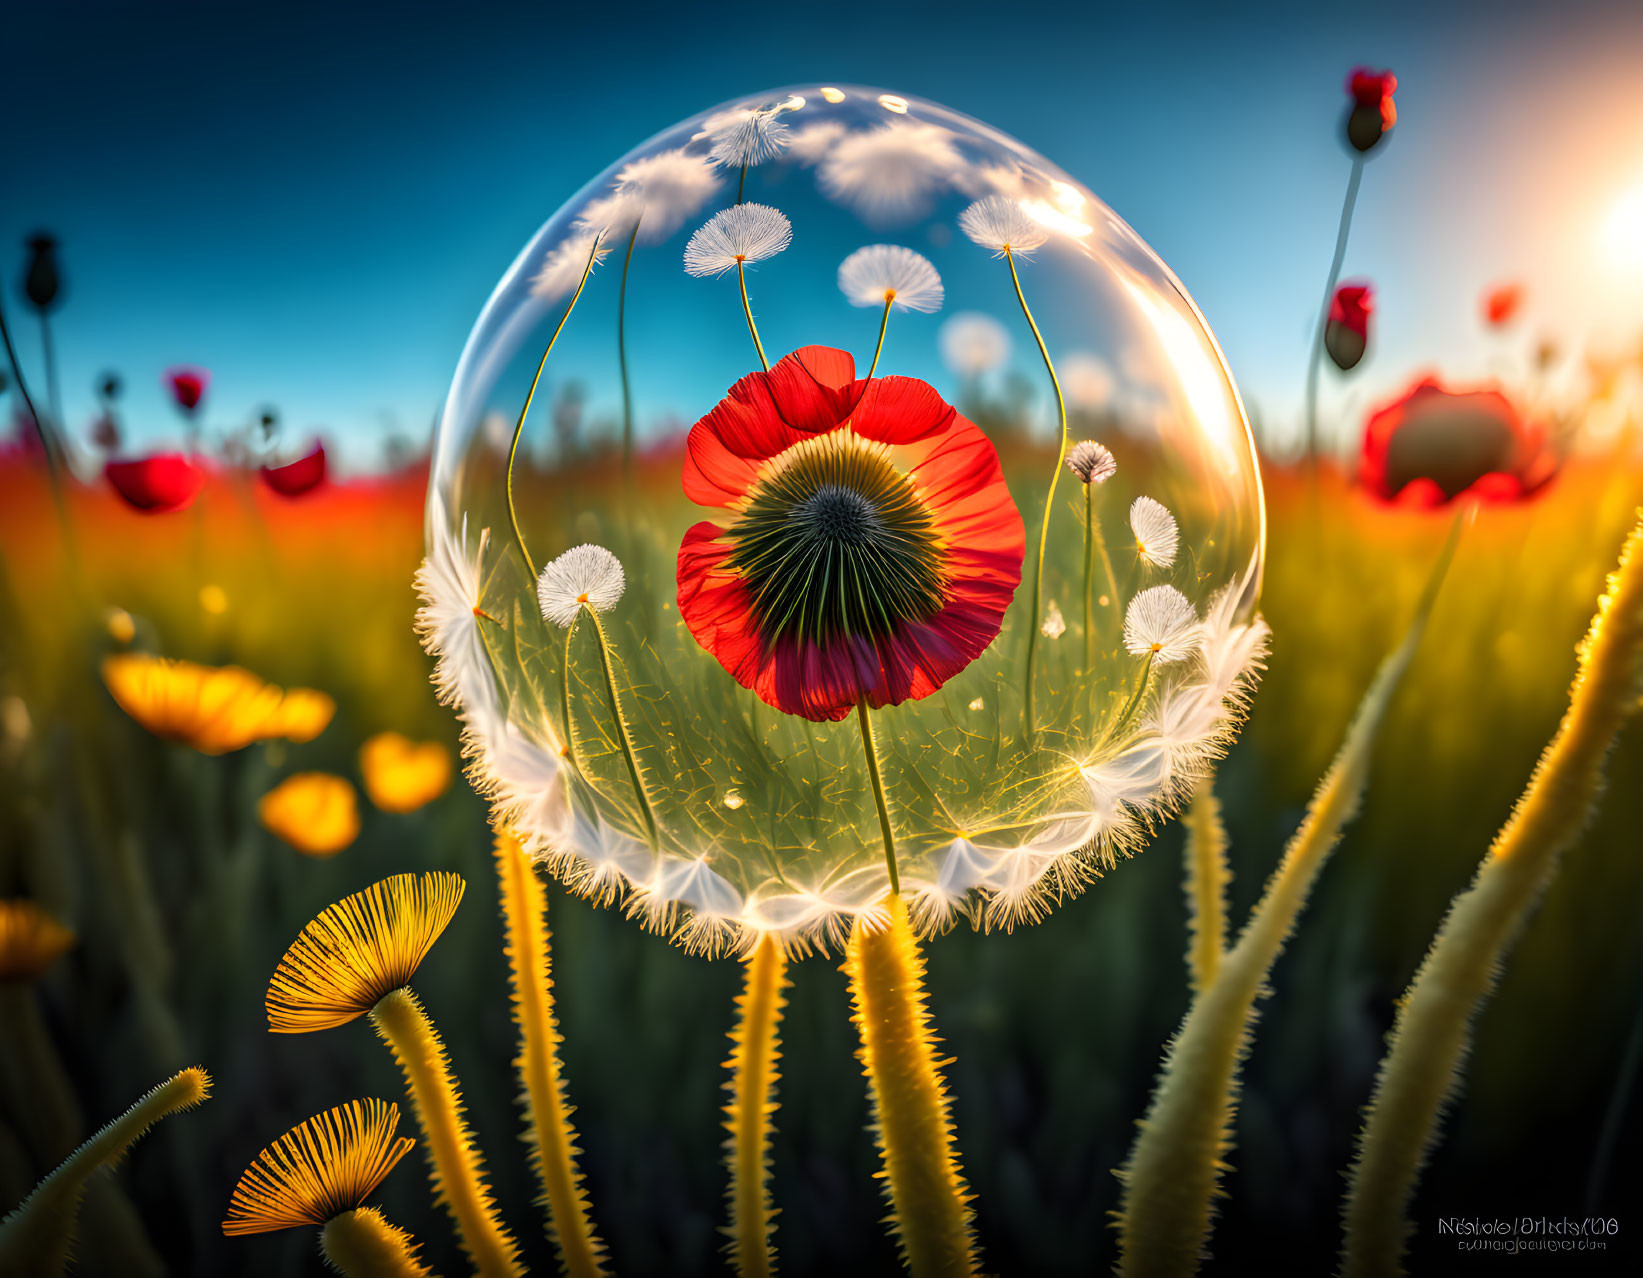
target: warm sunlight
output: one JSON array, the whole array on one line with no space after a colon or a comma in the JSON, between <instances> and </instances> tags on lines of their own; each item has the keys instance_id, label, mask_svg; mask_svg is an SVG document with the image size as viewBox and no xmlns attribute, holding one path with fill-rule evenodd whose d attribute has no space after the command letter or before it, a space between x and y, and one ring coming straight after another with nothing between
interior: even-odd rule
<instances>
[{"instance_id":1,"label":"warm sunlight","mask_svg":"<svg viewBox=\"0 0 1643 1278\"><path fill-rule=\"evenodd\" d=\"M1614 266L1633 271L1643 271L1643 178L1624 192L1612 207L1604 227L1604 247L1606 259Z\"/></svg>"}]
</instances>

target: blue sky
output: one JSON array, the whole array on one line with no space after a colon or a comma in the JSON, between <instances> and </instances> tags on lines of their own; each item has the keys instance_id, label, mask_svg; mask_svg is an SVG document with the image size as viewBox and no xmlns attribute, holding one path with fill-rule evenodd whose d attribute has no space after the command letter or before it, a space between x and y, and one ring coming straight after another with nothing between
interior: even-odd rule
<instances>
[{"instance_id":1,"label":"blue sky","mask_svg":"<svg viewBox=\"0 0 1643 1278\"><path fill-rule=\"evenodd\" d=\"M1607 209L1643 179L1643 5L1495 3L1253 6L1000 4L657 7L264 5L100 4L62 0L8 20L6 198L0 210L0 269L27 366L37 369L38 337L17 303L22 237L39 224L62 238L68 293L56 320L67 418L79 426L92 414L92 380L107 366L126 376L128 426L138 440L178 433L158 380L166 365L192 361L213 369L212 422L225 425L275 403L296 437L321 429L358 465L374 460L385 431L424 436L481 304L521 244L588 177L655 130L725 98L799 81L868 83L941 101L1012 133L1079 177L1131 223L1188 285L1222 343L1245 397L1279 440L1296 421L1306 349L1349 166L1336 137L1346 68L1361 61L1397 71L1400 125L1367 171L1346 270L1374 278L1381 298L1378 342L1359 379L1328 384L1326 401L1345 424L1423 367L1471 377L1505 365L1544 332L1571 345L1617 343L1643 326L1643 276L1613 269L1600 240ZM1478 293L1502 278L1529 286L1529 321L1506 347L1478 331Z\"/></svg>"}]
</instances>

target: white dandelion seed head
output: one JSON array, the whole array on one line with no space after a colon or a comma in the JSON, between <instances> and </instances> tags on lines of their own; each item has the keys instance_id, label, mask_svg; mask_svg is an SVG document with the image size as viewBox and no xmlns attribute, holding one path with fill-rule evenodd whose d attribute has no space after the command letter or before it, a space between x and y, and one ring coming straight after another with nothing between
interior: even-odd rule
<instances>
[{"instance_id":1,"label":"white dandelion seed head","mask_svg":"<svg viewBox=\"0 0 1643 1278\"><path fill-rule=\"evenodd\" d=\"M819 170L818 182L826 195L847 204L865 217L880 222L903 220L921 213L933 191L951 184L964 163L952 133L944 127L902 118L865 132L847 134L835 139Z\"/></svg>"},{"instance_id":2,"label":"white dandelion seed head","mask_svg":"<svg viewBox=\"0 0 1643 1278\"><path fill-rule=\"evenodd\" d=\"M1170 567L1175 561L1179 548L1180 537L1177 523L1171 512L1161 503L1147 496L1139 496L1131 505L1129 516L1138 556L1144 562L1155 567Z\"/></svg>"},{"instance_id":3,"label":"white dandelion seed head","mask_svg":"<svg viewBox=\"0 0 1643 1278\"><path fill-rule=\"evenodd\" d=\"M573 624L583 604L601 613L610 611L622 597L625 587L625 575L620 561L608 550L598 545L584 544L564 552L543 569L538 580L538 597L544 619L565 629Z\"/></svg>"},{"instance_id":4,"label":"white dandelion seed head","mask_svg":"<svg viewBox=\"0 0 1643 1278\"><path fill-rule=\"evenodd\" d=\"M787 103L772 106L744 106L717 113L705 120L700 134L711 141L709 158L717 164L730 167L755 166L779 154L787 144L790 134L786 124L779 118Z\"/></svg>"},{"instance_id":5,"label":"white dandelion seed head","mask_svg":"<svg viewBox=\"0 0 1643 1278\"><path fill-rule=\"evenodd\" d=\"M1096 485L1104 483L1116 473L1117 467L1116 461L1109 449L1097 441L1087 440L1078 443L1069 452L1066 461L1068 468L1084 485Z\"/></svg>"},{"instance_id":6,"label":"white dandelion seed head","mask_svg":"<svg viewBox=\"0 0 1643 1278\"><path fill-rule=\"evenodd\" d=\"M1142 591L1133 598L1126 609L1123 633L1124 647L1133 655L1150 656L1159 664L1173 663L1191 657L1202 641L1202 630L1192 603L1172 585L1158 585Z\"/></svg>"},{"instance_id":7,"label":"white dandelion seed head","mask_svg":"<svg viewBox=\"0 0 1643 1278\"><path fill-rule=\"evenodd\" d=\"M943 361L954 375L965 380L973 380L1001 366L1008 360L1011 350L1011 338L1006 328L992 316L978 312L959 312L944 322L939 333L939 345Z\"/></svg>"},{"instance_id":8,"label":"white dandelion seed head","mask_svg":"<svg viewBox=\"0 0 1643 1278\"><path fill-rule=\"evenodd\" d=\"M1028 255L1048 241L1048 234L1042 225L1030 217L1017 199L996 194L987 196L966 208L960 216L960 227L971 240L1002 257L1008 252L1018 257Z\"/></svg>"},{"instance_id":9,"label":"white dandelion seed head","mask_svg":"<svg viewBox=\"0 0 1643 1278\"><path fill-rule=\"evenodd\" d=\"M717 192L722 180L710 159L689 154L681 148L665 151L633 161L618 171L614 195L642 213L638 234L640 242L656 243L669 238ZM624 229L631 232L632 226L630 221Z\"/></svg>"},{"instance_id":10,"label":"white dandelion seed head","mask_svg":"<svg viewBox=\"0 0 1643 1278\"><path fill-rule=\"evenodd\" d=\"M415 617L416 630L426 651L436 658L433 680L440 703L481 707L494 697L494 683L479 626L482 567L490 532L482 529L475 545L470 546L465 514L459 534L452 530L441 503L432 511L433 543L415 578L415 586L423 602Z\"/></svg>"},{"instance_id":11,"label":"white dandelion seed head","mask_svg":"<svg viewBox=\"0 0 1643 1278\"><path fill-rule=\"evenodd\" d=\"M548 302L571 293L576 289L589 269L590 256L595 267L603 262L610 252L609 241L602 238L600 230L583 230L575 234L551 251L531 283L531 294Z\"/></svg>"},{"instance_id":12,"label":"white dandelion seed head","mask_svg":"<svg viewBox=\"0 0 1643 1278\"><path fill-rule=\"evenodd\" d=\"M882 307L888 302L901 309L929 313L939 309L944 299L944 288L935 267L921 254L900 245L874 244L857 250L844 259L838 270L838 286L852 305L863 307Z\"/></svg>"},{"instance_id":13,"label":"white dandelion seed head","mask_svg":"<svg viewBox=\"0 0 1643 1278\"><path fill-rule=\"evenodd\" d=\"M720 211L693 233L684 251L684 265L687 273L697 277L717 276L742 265L769 259L787 248L792 238L791 222L779 210L763 204L745 203Z\"/></svg>"},{"instance_id":14,"label":"white dandelion seed head","mask_svg":"<svg viewBox=\"0 0 1643 1278\"><path fill-rule=\"evenodd\" d=\"M1056 639L1066 632L1066 622L1057 602L1052 599L1048 604L1045 618L1040 628L1042 634L1047 638Z\"/></svg>"}]
</instances>

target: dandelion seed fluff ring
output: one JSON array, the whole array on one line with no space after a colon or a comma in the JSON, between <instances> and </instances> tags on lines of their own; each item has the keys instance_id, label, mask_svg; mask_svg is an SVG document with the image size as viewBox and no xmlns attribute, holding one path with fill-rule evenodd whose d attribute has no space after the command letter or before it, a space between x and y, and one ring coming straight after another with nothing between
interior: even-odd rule
<instances>
[{"instance_id":1,"label":"dandelion seed fluff ring","mask_svg":"<svg viewBox=\"0 0 1643 1278\"><path fill-rule=\"evenodd\" d=\"M1031 149L939 104L851 85L811 84L732 101L678 123L600 172L535 233L493 292L464 349L435 436L418 622L440 694L463 718L471 778L533 856L575 891L623 904L633 918L700 952L747 951L768 933L793 947L838 949L855 918L883 910L894 868L915 927L929 935L963 918L983 928L1036 920L1169 816L1234 735L1266 653L1258 612L1265 516L1251 434L1219 349L1181 283L1093 193Z\"/></svg>"}]
</instances>

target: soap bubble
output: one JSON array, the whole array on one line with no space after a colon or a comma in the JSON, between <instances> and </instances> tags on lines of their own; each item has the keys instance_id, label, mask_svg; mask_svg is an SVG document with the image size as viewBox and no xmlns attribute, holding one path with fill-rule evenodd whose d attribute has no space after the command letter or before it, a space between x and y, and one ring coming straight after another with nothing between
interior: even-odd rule
<instances>
[{"instance_id":1,"label":"soap bubble","mask_svg":"<svg viewBox=\"0 0 1643 1278\"><path fill-rule=\"evenodd\" d=\"M443 697L461 707L473 778L529 851L574 890L611 902L694 950L723 953L774 932L792 949L834 945L897 884L922 931L1029 922L1143 841L1207 773L1235 730L1266 649L1257 614L1265 519L1252 437L1218 346L1180 283L1138 237L1084 186L1008 136L939 105L865 88L807 85L728 103L669 128L598 175L540 228L502 277L467 341L437 429L420 624Z\"/></svg>"}]
</instances>

